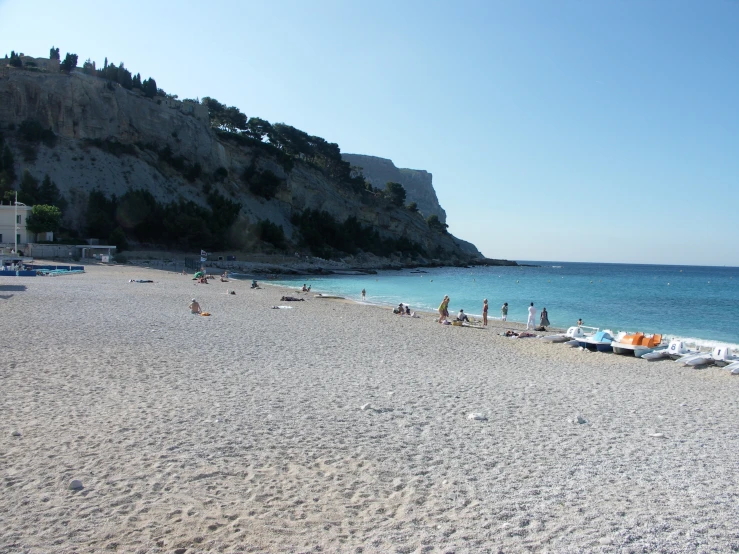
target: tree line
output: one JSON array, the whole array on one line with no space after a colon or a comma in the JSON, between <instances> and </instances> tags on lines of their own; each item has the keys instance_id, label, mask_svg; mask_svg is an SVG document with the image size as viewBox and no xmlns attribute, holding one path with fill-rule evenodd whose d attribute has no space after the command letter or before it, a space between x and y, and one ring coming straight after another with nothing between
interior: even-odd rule
<instances>
[{"instance_id":1,"label":"tree line","mask_svg":"<svg viewBox=\"0 0 739 554\"><path fill-rule=\"evenodd\" d=\"M159 202L147 189L130 190L120 197L113 195L109 198L99 190L94 190L89 193L86 211L86 232L88 236L105 240L122 250L126 248L130 239L140 243L156 244L183 250L202 249L220 250L232 246L234 238L230 231L240 212L241 204L228 200L216 191L211 191L207 197L208 208L191 201L180 200L167 203Z\"/></svg>"},{"instance_id":2,"label":"tree line","mask_svg":"<svg viewBox=\"0 0 739 554\"><path fill-rule=\"evenodd\" d=\"M383 238L377 229L370 226L363 226L353 215L341 222L326 211L307 209L292 215L291 222L299 231L300 235L299 244L310 249L313 255L325 258L332 258L338 253L356 254L360 251L369 252L379 256L386 257L398 253L415 258L419 256L426 256L426 252L421 245L405 237L391 238Z\"/></svg>"}]
</instances>

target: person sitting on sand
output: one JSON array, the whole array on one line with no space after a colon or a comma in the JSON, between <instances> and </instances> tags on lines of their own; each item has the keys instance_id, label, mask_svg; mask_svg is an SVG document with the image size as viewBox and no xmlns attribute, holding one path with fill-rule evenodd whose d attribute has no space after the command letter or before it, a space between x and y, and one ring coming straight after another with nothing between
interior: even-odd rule
<instances>
[{"instance_id":1,"label":"person sitting on sand","mask_svg":"<svg viewBox=\"0 0 739 554\"><path fill-rule=\"evenodd\" d=\"M202 310L198 302L193 298L189 306L189 310L190 309L192 314L200 314Z\"/></svg>"},{"instance_id":2,"label":"person sitting on sand","mask_svg":"<svg viewBox=\"0 0 739 554\"><path fill-rule=\"evenodd\" d=\"M305 301L305 299L303 298L297 298L290 296L282 296L281 299L281 301Z\"/></svg>"},{"instance_id":3,"label":"person sitting on sand","mask_svg":"<svg viewBox=\"0 0 739 554\"><path fill-rule=\"evenodd\" d=\"M305 282L302 286L302 287L301 291L304 292L308 292L309 290L306 286Z\"/></svg>"},{"instance_id":4,"label":"person sitting on sand","mask_svg":"<svg viewBox=\"0 0 739 554\"><path fill-rule=\"evenodd\" d=\"M461 308L456 319L457 321L464 322L469 322L469 318L468 317Z\"/></svg>"},{"instance_id":5,"label":"person sitting on sand","mask_svg":"<svg viewBox=\"0 0 739 554\"><path fill-rule=\"evenodd\" d=\"M257 279L253 279L251 284L251 288L254 289L260 288L256 280Z\"/></svg>"},{"instance_id":6,"label":"person sitting on sand","mask_svg":"<svg viewBox=\"0 0 739 554\"><path fill-rule=\"evenodd\" d=\"M407 306L406 304L405 309L405 315L411 316L411 312L408 304Z\"/></svg>"},{"instance_id":7,"label":"person sitting on sand","mask_svg":"<svg viewBox=\"0 0 739 554\"><path fill-rule=\"evenodd\" d=\"M222 282L228 282L228 278L227 272L225 272L221 275L220 280Z\"/></svg>"},{"instance_id":8,"label":"person sitting on sand","mask_svg":"<svg viewBox=\"0 0 739 554\"><path fill-rule=\"evenodd\" d=\"M403 315L405 314L405 309L403 304L401 302L393 311L394 314Z\"/></svg>"},{"instance_id":9,"label":"person sitting on sand","mask_svg":"<svg viewBox=\"0 0 739 554\"><path fill-rule=\"evenodd\" d=\"M208 281L206 276L203 276L199 279L199 283L202 284L208 284Z\"/></svg>"}]
</instances>

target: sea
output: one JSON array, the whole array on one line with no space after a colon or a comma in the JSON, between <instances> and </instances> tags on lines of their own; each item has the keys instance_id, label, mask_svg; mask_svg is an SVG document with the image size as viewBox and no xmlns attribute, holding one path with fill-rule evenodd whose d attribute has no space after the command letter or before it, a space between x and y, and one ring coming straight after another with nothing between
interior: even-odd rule
<instances>
[{"instance_id":1,"label":"sea","mask_svg":"<svg viewBox=\"0 0 739 554\"><path fill-rule=\"evenodd\" d=\"M481 316L483 299L489 299L489 319L500 319L500 308L505 301L509 306L508 321L526 323L528 305L533 302L538 312L546 306L551 326L565 329L582 319L584 325L617 331L656 333L683 339L703 345L728 344L739 351L739 271L737 267L656 265L528 261L519 266L385 270L373 275L338 275L280 278L268 281L298 290L304 283L311 286L311 292L336 294L362 303L361 290L366 289L365 303L392 306L402 302L419 311L436 311L445 294L450 296L450 315L462 309L471 316Z\"/></svg>"}]
</instances>

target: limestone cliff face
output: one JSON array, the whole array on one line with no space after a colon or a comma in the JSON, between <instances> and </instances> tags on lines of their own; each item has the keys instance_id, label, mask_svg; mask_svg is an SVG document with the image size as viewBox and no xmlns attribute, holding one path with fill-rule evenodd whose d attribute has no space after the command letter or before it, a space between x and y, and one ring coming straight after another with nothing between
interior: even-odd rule
<instances>
[{"instance_id":1,"label":"limestone cliff face","mask_svg":"<svg viewBox=\"0 0 739 554\"><path fill-rule=\"evenodd\" d=\"M204 184L214 187L227 197L242 204L239 232L248 233L248 224L266 219L282 226L288 239L296 238L290 220L292 213L309 208L326 211L340 221L354 215L362 224L374 226L385 237L405 237L420 244L430 253L443 251L446 260L463 260L482 257L475 247L461 243L451 235L431 231L420 214L365 201L356 192L331 180L318 168L298 160L288 169L269 153L219 137L210 126L206 107L192 102L181 102L160 97L146 98L138 90L130 91L99 78L80 73L31 72L0 66L0 127L15 156L17 174L27 169L39 179L48 174L71 204L65 216L68 225L83 226L86 195L94 189L119 196L132 189L147 189L160 201L191 200L205 205ZM416 172L404 179L397 177L397 167L391 179L405 184L411 201L416 201L420 208L444 218L430 183L431 175L425 172ZM22 143L17 130L22 121L37 120L58 135L55 147L37 146L35 158L24 160ZM247 167L258 172L269 170L279 178L280 184L275 197L269 200L253 195L242 178ZM202 168L202 176L191 182L157 155L157 149L168 147L191 164L198 163ZM128 146L125 152L115 154L85 139L114 140ZM212 179L216 170L227 172L224 179Z\"/></svg>"},{"instance_id":2,"label":"limestone cliff face","mask_svg":"<svg viewBox=\"0 0 739 554\"><path fill-rule=\"evenodd\" d=\"M420 212L426 217L435 213L442 223L446 223L446 214L438 201L432 182L432 174L424 170L417 170L401 168L397 168L391 160L372 156L356 154L342 154L342 158L353 166L360 168L365 177L375 188L384 189L387 182L398 182L405 188L408 202L415 202Z\"/></svg>"}]
</instances>

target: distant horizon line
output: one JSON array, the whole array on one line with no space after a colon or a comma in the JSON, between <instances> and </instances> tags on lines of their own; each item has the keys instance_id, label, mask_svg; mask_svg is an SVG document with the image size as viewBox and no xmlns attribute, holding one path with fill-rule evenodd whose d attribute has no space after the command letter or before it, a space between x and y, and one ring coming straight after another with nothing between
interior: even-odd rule
<instances>
[{"instance_id":1,"label":"distant horizon line","mask_svg":"<svg viewBox=\"0 0 739 554\"><path fill-rule=\"evenodd\" d=\"M684 264L672 263L654 263L632 262L601 262L595 261L591 262L577 261L551 260L525 260L513 259L517 263L535 263L570 264L598 264L621 265L642 265L646 266L685 267L721 267L726 268L739 269L739 266L729 265L723 265L711 264L707 265L683 263Z\"/></svg>"}]
</instances>

